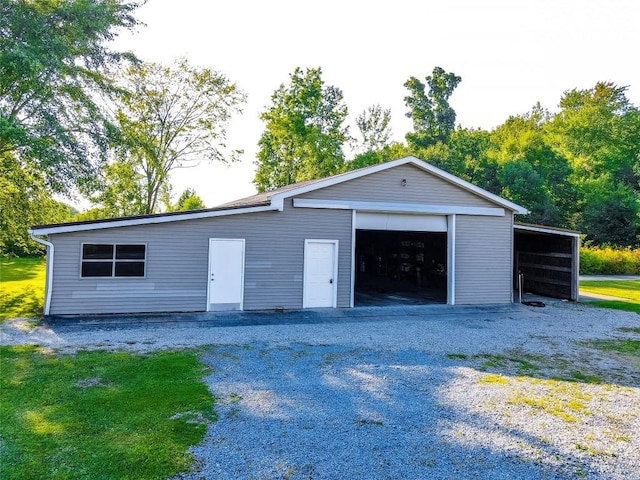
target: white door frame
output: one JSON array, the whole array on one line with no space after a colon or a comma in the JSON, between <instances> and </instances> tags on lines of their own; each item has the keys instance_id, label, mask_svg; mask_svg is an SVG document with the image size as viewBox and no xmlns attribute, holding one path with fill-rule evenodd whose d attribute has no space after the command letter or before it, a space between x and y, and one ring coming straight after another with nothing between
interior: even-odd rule
<instances>
[{"instance_id":1,"label":"white door frame","mask_svg":"<svg viewBox=\"0 0 640 480\"><path fill-rule=\"evenodd\" d=\"M207 261L207 298L206 311L211 311L211 277L213 272L211 270L211 256L214 243L224 241L228 242L231 241L240 242L242 246L241 273L241 281L240 311L244 310L244 290L245 268L245 239L229 238L209 238L209 245Z\"/></svg>"},{"instance_id":2,"label":"white door frame","mask_svg":"<svg viewBox=\"0 0 640 480\"><path fill-rule=\"evenodd\" d=\"M308 289L306 280L308 271L307 254L307 249L309 244L314 243L318 243L333 244L333 272L332 295L332 308L337 308L338 274L338 254L339 240L322 239L305 239L304 248L303 287L303 308L307 308L308 300L307 301Z\"/></svg>"},{"instance_id":3,"label":"white door frame","mask_svg":"<svg viewBox=\"0 0 640 480\"><path fill-rule=\"evenodd\" d=\"M456 214L446 215L446 223L447 243L447 297L446 304L451 305L455 305L456 301L455 281L456 281ZM355 286L356 264L356 233L358 229L358 214L362 217L368 215L374 220L374 216L369 212L358 211L354 209L352 212L352 233L351 237L352 241L351 250L351 281L350 304L351 309L355 306ZM442 232L442 229L436 229L435 232ZM385 229L379 228L383 231L391 231ZM425 216L417 214L416 217ZM432 231L430 230L423 230L426 232Z\"/></svg>"}]
</instances>

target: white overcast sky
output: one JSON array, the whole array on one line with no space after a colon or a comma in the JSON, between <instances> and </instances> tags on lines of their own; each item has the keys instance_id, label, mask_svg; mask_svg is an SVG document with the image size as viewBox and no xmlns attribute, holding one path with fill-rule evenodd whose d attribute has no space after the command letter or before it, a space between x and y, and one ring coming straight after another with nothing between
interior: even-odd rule
<instances>
[{"instance_id":1,"label":"white overcast sky","mask_svg":"<svg viewBox=\"0 0 640 480\"><path fill-rule=\"evenodd\" d=\"M321 66L325 83L342 88L350 113L351 134L357 134L353 121L356 115L375 102L392 109L392 125L395 139L401 141L411 128L403 101L406 91L402 85L412 75L424 80L436 65L463 77L451 99L459 125L489 129L501 124L511 115L525 113L537 102L554 111L564 90L593 87L597 81L610 81L629 87L628 96L636 106L640 104L640 0L388 0L384 1L322 0L311 2L288 0L179 0L149 0L136 15L146 25L133 34L121 34L115 48L131 50L144 60L167 62L184 55L191 63L221 71L249 95L242 115L233 118L227 145L245 152L241 163L229 167L206 164L176 172L171 179L176 195L188 187L194 188L209 207L256 192L252 183L257 143L264 127L258 116L269 103L271 94L282 83L286 83L295 67L310 68Z\"/></svg>"}]
</instances>

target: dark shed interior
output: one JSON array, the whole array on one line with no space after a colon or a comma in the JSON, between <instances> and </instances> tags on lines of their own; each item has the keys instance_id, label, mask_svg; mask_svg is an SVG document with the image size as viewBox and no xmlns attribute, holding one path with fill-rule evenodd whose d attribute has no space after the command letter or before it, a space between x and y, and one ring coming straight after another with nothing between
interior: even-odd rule
<instances>
[{"instance_id":1,"label":"dark shed interior","mask_svg":"<svg viewBox=\"0 0 640 480\"><path fill-rule=\"evenodd\" d=\"M373 305L447 303L447 234L440 232L416 232L400 231L356 230L355 306Z\"/></svg>"},{"instance_id":2,"label":"dark shed interior","mask_svg":"<svg viewBox=\"0 0 640 480\"><path fill-rule=\"evenodd\" d=\"M523 274L523 293L532 293L561 299L578 300L577 271L578 267L577 248L578 239L568 235L522 230L514 229L514 240L515 244L514 253L514 288L518 290L518 275Z\"/></svg>"}]
</instances>

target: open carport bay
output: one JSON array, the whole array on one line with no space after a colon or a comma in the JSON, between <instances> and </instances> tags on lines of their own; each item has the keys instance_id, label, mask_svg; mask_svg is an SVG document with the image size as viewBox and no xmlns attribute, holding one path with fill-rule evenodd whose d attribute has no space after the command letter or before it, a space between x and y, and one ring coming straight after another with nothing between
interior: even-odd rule
<instances>
[{"instance_id":1,"label":"open carport bay","mask_svg":"<svg viewBox=\"0 0 640 480\"><path fill-rule=\"evenodd\" d=\"M579 293L579 232L543 226L519 223L515 223L514 228L514 288L517 290L522 287L523 293L527 292L557 298L577 301ZM524 282L521 287L520 281Z\"/></svg>"}]
</instances>

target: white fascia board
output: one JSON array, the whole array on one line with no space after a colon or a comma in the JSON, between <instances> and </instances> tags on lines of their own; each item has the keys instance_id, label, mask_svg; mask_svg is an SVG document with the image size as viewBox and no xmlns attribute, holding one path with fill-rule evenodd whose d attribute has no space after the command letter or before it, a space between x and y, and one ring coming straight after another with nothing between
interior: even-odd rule
<instances>
[{"instance_id":1,"label":"white fascia board","mask_svg":"<svg viewBox=\"0 0 640 480\"><path fill-rule=\"evenodd\" d=\"M282 205L277 204L273 205L223 210L206 212L188 213L177 215L162 216L145 218L116 220L111 221L71 225L54 226L30 229L28 232L34 235L44 235L64 233L106 229L140 225L166 223L181 221L243 214L270 211L282 211Z\"/></svg>"},{"instance_id":2,"label":"white fascia board","mask_svg":"<svg viewBox=\"0 0 640 480\"><path fill-rule=\"evenodd\" d=\"M483 207L477 207L438 205L414 204L375 202L351 201L316 199L307 199L293 198L293 207L327 209L352 210L374 212L405 213L447 215L455 215L453 214L484 216L505 216L505 211L503 208Z\"/></svg>"},{"instance_id":3,"label":"white fascia board","mask_svg":"<svg viewBox=\"0 0 640 480\"><path fill-rule=\"evenodd\" d=\"M303 194L323 188L331 186L368 175L406 164L411 164L438 177L456 185L481 197L515 212L519 214L527 214L531 212L523 207L491 193L462 179L429 164L413 156L408 156L399 159L387 162L333 177L327 178L326 180L286 191L280 194L273 195L272 199L282 199Z\"/></svg>"},{"instance_id":4,"label":"white fascia board","mask_svg":"<svg viewBox=\"0 0 640 480\"><path fill-rule=\"evenodd\" d=\"M580 238L580 233L574 232L569 232L548 228L526 225L514 224L513 228L518 230L522 230L535 232L549 234L565 236Z\"/></svg>"}]
</instances>

